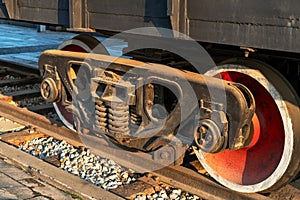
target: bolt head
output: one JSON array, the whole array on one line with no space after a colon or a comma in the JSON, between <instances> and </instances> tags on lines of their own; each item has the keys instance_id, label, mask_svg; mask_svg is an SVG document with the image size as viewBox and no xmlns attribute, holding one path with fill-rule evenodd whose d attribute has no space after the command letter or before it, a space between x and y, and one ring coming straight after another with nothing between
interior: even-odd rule
<instances>
[{"instance_id":1,"label":"bolt head","mask_svg":"<svg viewBox=\"0 0 300 200\"><path fill-rule=\"evenodd\" d=\"M169 157L169 153L167 152L163 152L160 154L160 158L164 160L167 160Z\"/></svg>"}]
</instances>

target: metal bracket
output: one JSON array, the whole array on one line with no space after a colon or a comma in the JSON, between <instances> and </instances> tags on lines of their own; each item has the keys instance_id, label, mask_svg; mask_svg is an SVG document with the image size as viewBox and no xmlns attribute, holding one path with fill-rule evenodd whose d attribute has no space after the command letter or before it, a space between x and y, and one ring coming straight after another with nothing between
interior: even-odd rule
<instances>
[{"instance_id":1,"label":"metal bracket","mask_svg":"<svg viewBox=\"0 0 300 200\"><path fill-rule=\"evenodd\" d=\"M196 126L195 134L194 136L196 145L203 151L210 153L216 153L221 151L225 149L228 145L228 121L225 114L223 110L223 105L218 103L208 102L202 99L200 102L200 117L198 126Z\"/></svg>"}]
</instances>

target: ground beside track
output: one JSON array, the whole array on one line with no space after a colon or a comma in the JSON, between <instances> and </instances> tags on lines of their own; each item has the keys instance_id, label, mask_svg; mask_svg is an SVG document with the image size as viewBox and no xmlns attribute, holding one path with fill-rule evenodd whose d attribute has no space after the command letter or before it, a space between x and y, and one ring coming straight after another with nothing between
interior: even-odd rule
<instances>
[{"instance_id":1,"label":"ground beside track","mask_svg":"<svg viewBox=\"0 0 300 200\"><path fill-rule=\"evenodd\" d=\"M13 25L5 24L0 24L0 60L2 60L21 64L27 66L31 68L38 69L38 64L37 66L39 56L44 50L53 49L57 49L60 44L64 41L72 38L79 34L67 32L52 32L54 31L39 32L34 28L22 27ZM126 47L128 44L120 40L108 47L107 48L110 54L116 56L120 56L122 52L122 49ZM99 36L95 37L100 41L102 41L106 38Z\"/></svg>"},{"instance_id":2,"label":"ground beside track","mask_svg":"<svg viewBox=\"0 0 300 200\"><path fill-rule=\"evenodd\" d=\"M0 199L6 199L15 200L19 199L38 200L60 199L64 199L68 200L73 199L70 195L46 183L39 180L35 177L17 168L11 164L6 163L3 159L0 159Z\"/></svg>"}]
</instances>

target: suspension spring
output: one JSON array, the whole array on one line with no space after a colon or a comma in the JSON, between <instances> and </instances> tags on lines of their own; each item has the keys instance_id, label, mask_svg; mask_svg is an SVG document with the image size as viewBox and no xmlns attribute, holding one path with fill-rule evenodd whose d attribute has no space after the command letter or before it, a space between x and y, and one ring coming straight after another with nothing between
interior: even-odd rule
<instances>
[{"instance_id":1,"label":"suspension spring","mask_svg":"<svg viewBox=\"0 0 300 200\"><path fill-rule=\"evenodd\" d=\"M141 125L142 121L142 120L141 116L138 115L136 111L136 107L135 106L131 106L130 109L130 121L131 125L132 125L137 128L138 127Z\"/></svg>"},{"instance_id":2,"label":"suspension spring","mask_svg":"<svg viewBox=\"0 0 300 200\"><path fill-rule=\"evenodd\" d=\"M99 99L97 99L95 103L95 111L96 125L98 128L105 132L107 132L107 108L104 103L104 102Z\"/></svg>"},{"instance_id":3,"label":"suspension spring","mask_svg":"<svg viewBox=\"0 0 300 200\"><path fill-rule=\"evenodd\" d=\"M129 134L130 131L129 126L129 105L113 103L109 104L111 105L106 105L109 107L108 110L108 129L111 134Z\"/></svg>"}]
</instances>

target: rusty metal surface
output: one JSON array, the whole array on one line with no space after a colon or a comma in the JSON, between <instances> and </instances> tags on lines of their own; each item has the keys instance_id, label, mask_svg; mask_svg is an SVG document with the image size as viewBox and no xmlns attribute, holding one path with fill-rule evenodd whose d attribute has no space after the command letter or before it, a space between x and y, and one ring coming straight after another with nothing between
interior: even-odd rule
<instances>
[{"instance_id":1,"label":"rusty metal surface","mask_svg":"<svg viewBox=\"0 0 300 200\"><path fill-rule=\"evenodd\" d=\"M154 172L153 174L159 176L160 180L167 183L176 185L184 190L197 194L201 194L201 197L211 200L226 199L234 200L249 199L249 200L253 199L261 200L268 199L267 197L259 194L247 194L239 193L232 191L201 175L189 169L179 166L174 167L167 167Z\"/></svg>"},{"instance_id":2,"label":"rusty metal surface","mask_svg":"<svg viewBox=\"0 0 300 200\"><path fill-rule=\"evenodd\" d=\"M157 186L158 184L158 183L154 181L150 183L146 180L144 179L148 177L142 177L142 180L137 180L137 181L132 183L129 185L123 185L119 187L116 189L112 190L113 193L118 194L121 196L126 197L126 199L134 199L136 196L136 194L150 194L155 192L154 188L156 183Z\"/></svg>"},{"instance_id":3,"label":"rusty metal surface","mask_svg":"<svg viewBox=\"0 0 300 200\"><path fill-rule=\"evenodd\" d=\"M12 97L11 96L7 96L0 94L0 100L3 101L9 102L12 101Z\"/></svg>"},{"instance_id":4,"label":"rusty metal surface","mask_svg":"<svg viewBox=\"0 0 300 200\"><path fill-rule=\"evenodd\" d=\"M57 101L68 107L64 95L58 100L59 94L73 94L72 81L68 79L67 73L65 68L66 64L79 63L85 66L91 66L90 71L94 74L102 74L104 69L106 73L112 74L111 70L117 71L121 73L134 69L131 76L131 80L138 78L139 83L129 82L125 76L118 75L121 79L117 81L119 90L121 102L118 102L118 110L126 114L130 105L137 109L141 120L141 124L138 132L135 132L135 126L130 126L125 118L125 125L121 126L122 130L118 129L119 125L114 124L113 132L110 127L113 124L104 125L99 126L99 132L103 133L116 140L120 145L144 151L149 151L158 147L165 142L164 136L168 135L171 136L180 123L187 124L181 127L182 131L177 134L191 140L189 145L194 138L193 133L196 128L194 122L194 117L189 118L185 117L180 121L179 104L181 112L185 112L184 116L190 116L190 111L199 109L200 118L195 120L200 124L204 123L208 133L216 134L225 139L210 146L205 147L207 152L211 151L215 152L224 150L227 146L227 140L231 149L241 148L246 143L234 138L246 138L246 129L243 133L239 131L243 127L249 127L251 116L253 114L255 106L250 92L244 86L233 83L226 83L219 79L208 77L195 73L173 69L167 66L157 64L145 63L123 58L118 58L97 54L91 55L85 53L69 52L57 50L48 50L41 55L39 61L40 70L43 75L45 81L51 80L56 83L57 87L67 92L57 92L57 89L50 89L50 93L46 90L45 93L56 96L51 102ZM73 95L73 113L80 113L86 110L86 114L75 114L75 119L78 118L78 127L83 127L89 130L98 131L96 128L91 128L94 122L93 117L88 113L93 113L95 109L95 103L81 102L82 95L91 99L96 98L97 106L101 108L96 113L96 119L101 121L106 121L106 118L102 117L102 113L101 109L117 109L106 107L103 103L110 104L111 94L103 92L100 96L92 96L97 93L98 84L107 88L112 84L112 80L104 76L91 75L91 79L95 82L90 89L82 89L84 94ZM162 130L156 132L155 128L151 130L144 128L146 124L150 124L154 127L157 119L150 114L152 105L148 102L154 102L152 96L155 91L154 87L146 87L142 89L145 96L139 95L133 91L138 84L145 85L148 83L154 84L160 84L167 88L171 88L177 99L175 106L169 111L171 116L167 118ZM209 89L213 89L216 93L221 94L224 90L227 100L227 110L223 110L224 100L225 99L209 95ZM156 136L156 141L152 142L147 138L137 138L141 135L144 135L148 130ZM213 118L208 114L204 114L206 109L211 109L215 116L220 116L221 122ZM212 121L223 128L220 129L216 126L213 128L208 125ZM188 81L192 89L186 88L185 81ZM195 94L195 101L190 100L192 94ZM135 103L133 98L136 98L141 104ZM114 123L118 122L123 123L118 117L118 121L114 119ZM56 81L57 72L61 78ZM85 61L85 57L89 56L89 61ZM229 117L222 118L221 116L225 116L225 112ZM175 77L179 77L175 81L171 80ZM247 104L245 99L249 99L249 105ZM219 109L213 105L221 105ZM241 137L235 133L242 133ZM155 102L164 105L164 102ZM201 106L198 105L197 101L201 102ZM45 88L56 88L55 87L51 86ZM61 79L64 87L61 87ZM87 106L84 108L79 106L81 105ZM52 66L57 66L57 70ZM87 85L83 81L82 85ZM169 99L173 98L169 95Z\"/></svg>"},{"instance_id":5,"label":"rusty metal surface","mask_svg":"<svg viewBox=\"0 0 300 200\"><path fill-rule=\"evenodd\" d=\"M33 140L33 139L41 137L46 137L46 135L42 133L32 133L32 130L25 128L25 129L20 131L16 130L15 132L11 133L6 133L1 135L1 140L9 144L11 144L15 146L19 146L23 144L27 141Z\"/></svg>"},{"instance_id":6,"label":"rusty metal surface","mask_svg":"<svg viewBox=\"0 0 300 200\"><path fill-rule=\"evenodd\" d=\"M82 144L78 135L72 131L64 127L59 127L52 124L50 120L49 120L45 117L38 114L32 112L24 108L21 108L11 105L4 101L0 101L0 116L7 118L24 125L30 127L35 128L41 132L54 137L58 139L67 139L72 145L79 146Z\"/></svg>"}]
</instances>

